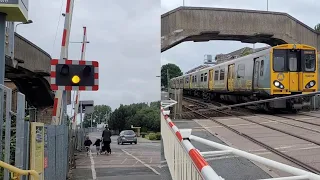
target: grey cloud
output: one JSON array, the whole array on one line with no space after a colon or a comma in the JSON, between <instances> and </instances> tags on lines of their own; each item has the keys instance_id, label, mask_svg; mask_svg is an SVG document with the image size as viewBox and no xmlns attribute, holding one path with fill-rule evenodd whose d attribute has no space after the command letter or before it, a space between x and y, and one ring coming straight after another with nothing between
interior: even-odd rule
<instances>
[{"instance_id":1,"label":"grey cloud","mask_svg":"<svg viewBox=\"0 0 320 180\"><path fill-rule=\"evenodd\" d=\"M132 1L124 0L100 0L90 1L76 0L74 10L70 40L73 41L82 41L83 26L87 26L88 40L91 44L87 44L86 57L87 60L98 60L100 65L100 90L96 92L81 92L81 99L90 99L95 100L95 104L108 104L114 109L118 107L120 103L125 104L150 101L155 101L160 99L160 79L156 77L160 74L160 0L136 0ZM30 7L30 17L36 23L19 28L19 32L33 42L48 52L51 53L61 5L61 1L41 0L32 0ZM63 27L64 19L60 16L61 20L52 57L58 58L60 55L61 36ZM81 44L70 44L69 49L69 59L80 59ZM65 5L63 5L63 13L65 10Z\"/></svg>"}]
</instances>

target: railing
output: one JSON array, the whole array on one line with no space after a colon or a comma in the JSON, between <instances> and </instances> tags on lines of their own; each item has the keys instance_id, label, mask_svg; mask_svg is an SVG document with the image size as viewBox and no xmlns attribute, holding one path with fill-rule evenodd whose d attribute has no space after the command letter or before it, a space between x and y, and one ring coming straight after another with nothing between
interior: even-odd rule
<instances>
[{"instance_id":1,"label":"railing","mask_svg":"<svg viewBox=\"0 0 320 180\"><path fill-rule=\"evenodd\" d=\"M254 161L267 166L275 168L293 175L289 177L272 178L264 179L265 180L272 180L270 179L279 180L320 180L320 175L316 174L278 162L243 151L205 139L192 135L191 136L192 129L178 129L170 119L168 116L171 111L165 111L164 108L168 108L177 102L171 100L160 104L162 105L161 114L161 132L163 143L164 154L173 180L197 180L201 179L208 180L223 180L223 178L217 175L215 171L210 167L203 157L204 156L220 156L232 154L241 157L243 157L249 160ZM204 144L213 148L218 149L217 151L201 152L196 149L189 141L192 140Z\"/></svg>"},{"instance_id":2,"label":"railing","mask_svg":"<svg viewBox=\"0 0 320 180\"><path fill-rule=\"evenodd\" d=\"M0 161L0 167L1 167L10 171L11 172L13 172L13 176L12 179L19 180L20 180L20 176L24 175L27 176L31 175L33 178L33 180L39 180L39 174L34 170L22 170L15 167L2 161Z\"/></svg>"},{"instance_id":3,"label":"railing","mask_svg":"<svg viewBox=\"0 0 320 180\"><path fill-rule=\"evenodd\" d=\"M208 164L201 155L188 140L183 139L181 133L178 129L168 117L169 111L165 111L164 108L168 108L176 103L175 101L167 101L161 103L162 107L161 124L161 133L163 142L164 154L166 160L173 180L199 180L203 179L208 180L224 180L215 173L215 172Z\"/></svg>"}]
</instances>

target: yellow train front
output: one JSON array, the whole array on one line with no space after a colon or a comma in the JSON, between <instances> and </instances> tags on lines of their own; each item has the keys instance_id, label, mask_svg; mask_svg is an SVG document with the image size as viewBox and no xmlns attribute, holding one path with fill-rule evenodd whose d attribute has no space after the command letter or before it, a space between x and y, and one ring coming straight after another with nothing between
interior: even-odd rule
<instances>
[{"instance_id":1,"label":"yellow train front","mask_svg":"<svg viewBox=\"0 0 320 180\"><path fill-rule=\"evenodd\" d=\"M270 91L270 95L273 97L285 96L286 95L303 94L318 91L318 69L317 65L318 63L317 50L313 47L301 44L298 45L294 44L286 44L273 47L270 52L270 84L271 82ZM311 97L301 97L269 103L269 107L274 108L281 108L300 109L304 106L310 106L311 101Z\"/></svg>"}]
</instances>

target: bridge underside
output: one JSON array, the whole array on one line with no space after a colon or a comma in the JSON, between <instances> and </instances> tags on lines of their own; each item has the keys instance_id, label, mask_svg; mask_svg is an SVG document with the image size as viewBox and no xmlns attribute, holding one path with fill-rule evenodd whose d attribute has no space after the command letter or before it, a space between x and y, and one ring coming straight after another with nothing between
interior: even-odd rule
<instances>
[{"instance_id":1,"label":"bridge underside","mask_svg":"<svg viewBox=\"0 0 320 180\"><path fill-rule=\"evenodd\" d=\"M286 13L260 11L233 9L186 7L180 7L178 8L166 13L161 16L161 52L165 51L176 45L185 41L192 41L197 42L215 40L231 40L240 41L246 43L264 43L273 46L286 43L300 43L310 45L320 49L320 33L318 33L311 28Z\"/></svg>"},{"instance_id":2,"label":"bridge underside","mask_svg":"<svg viewBox=\"0 0 320 180\"><path fill-rule=\"evenodd\" d=\"M18 89L21 93L25 94L28 104L36 108L40 108L49 107L53 105L54 93L51 91L50 86L48 82L41 73L37 73L33 72L21 67L15 68L12 67L10 58L6 57L6 70L5 77L9 79L13 82L14 82Z\"/></svg>"},{"instance_id":3,"label":"bridge underside","mask_svg":"<svg viewBox=\"0 0 320 180\"><path fill-rule=\"evenodd\" d=\"M161 49L161 52L165 51L183 42L189 41L198 42L206 42L212 40L223 40L240 41L243 43L263 43L267 44L271 46L274 46L287 43L289 43L281 39L275 38L270 34L263 34L243 35L229 35L221 34L218 32L209 32L211 33L206 32L202 32L197 35L190 35L186 37L181 37L181 35L178 39L174 40L176 38L172 38L171 41L175 41Z\"/></svg>"}]
</instances>

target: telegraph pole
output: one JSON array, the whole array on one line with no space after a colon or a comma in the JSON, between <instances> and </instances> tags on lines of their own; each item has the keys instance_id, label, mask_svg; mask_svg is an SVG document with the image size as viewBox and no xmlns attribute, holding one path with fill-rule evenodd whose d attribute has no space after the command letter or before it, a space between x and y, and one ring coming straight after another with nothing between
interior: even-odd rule
<instances>
[{"instance_id":1,"label":"telegraph pole","mask_svg":"<svg viewBox=\"0 0 320 180\"><path fill-rule=\"evenodd\" d=\"M169 73L169 69L167 69L167 83L168 93L169 91L169 80L170 82Z\"/></svg>"}]
</instances>

